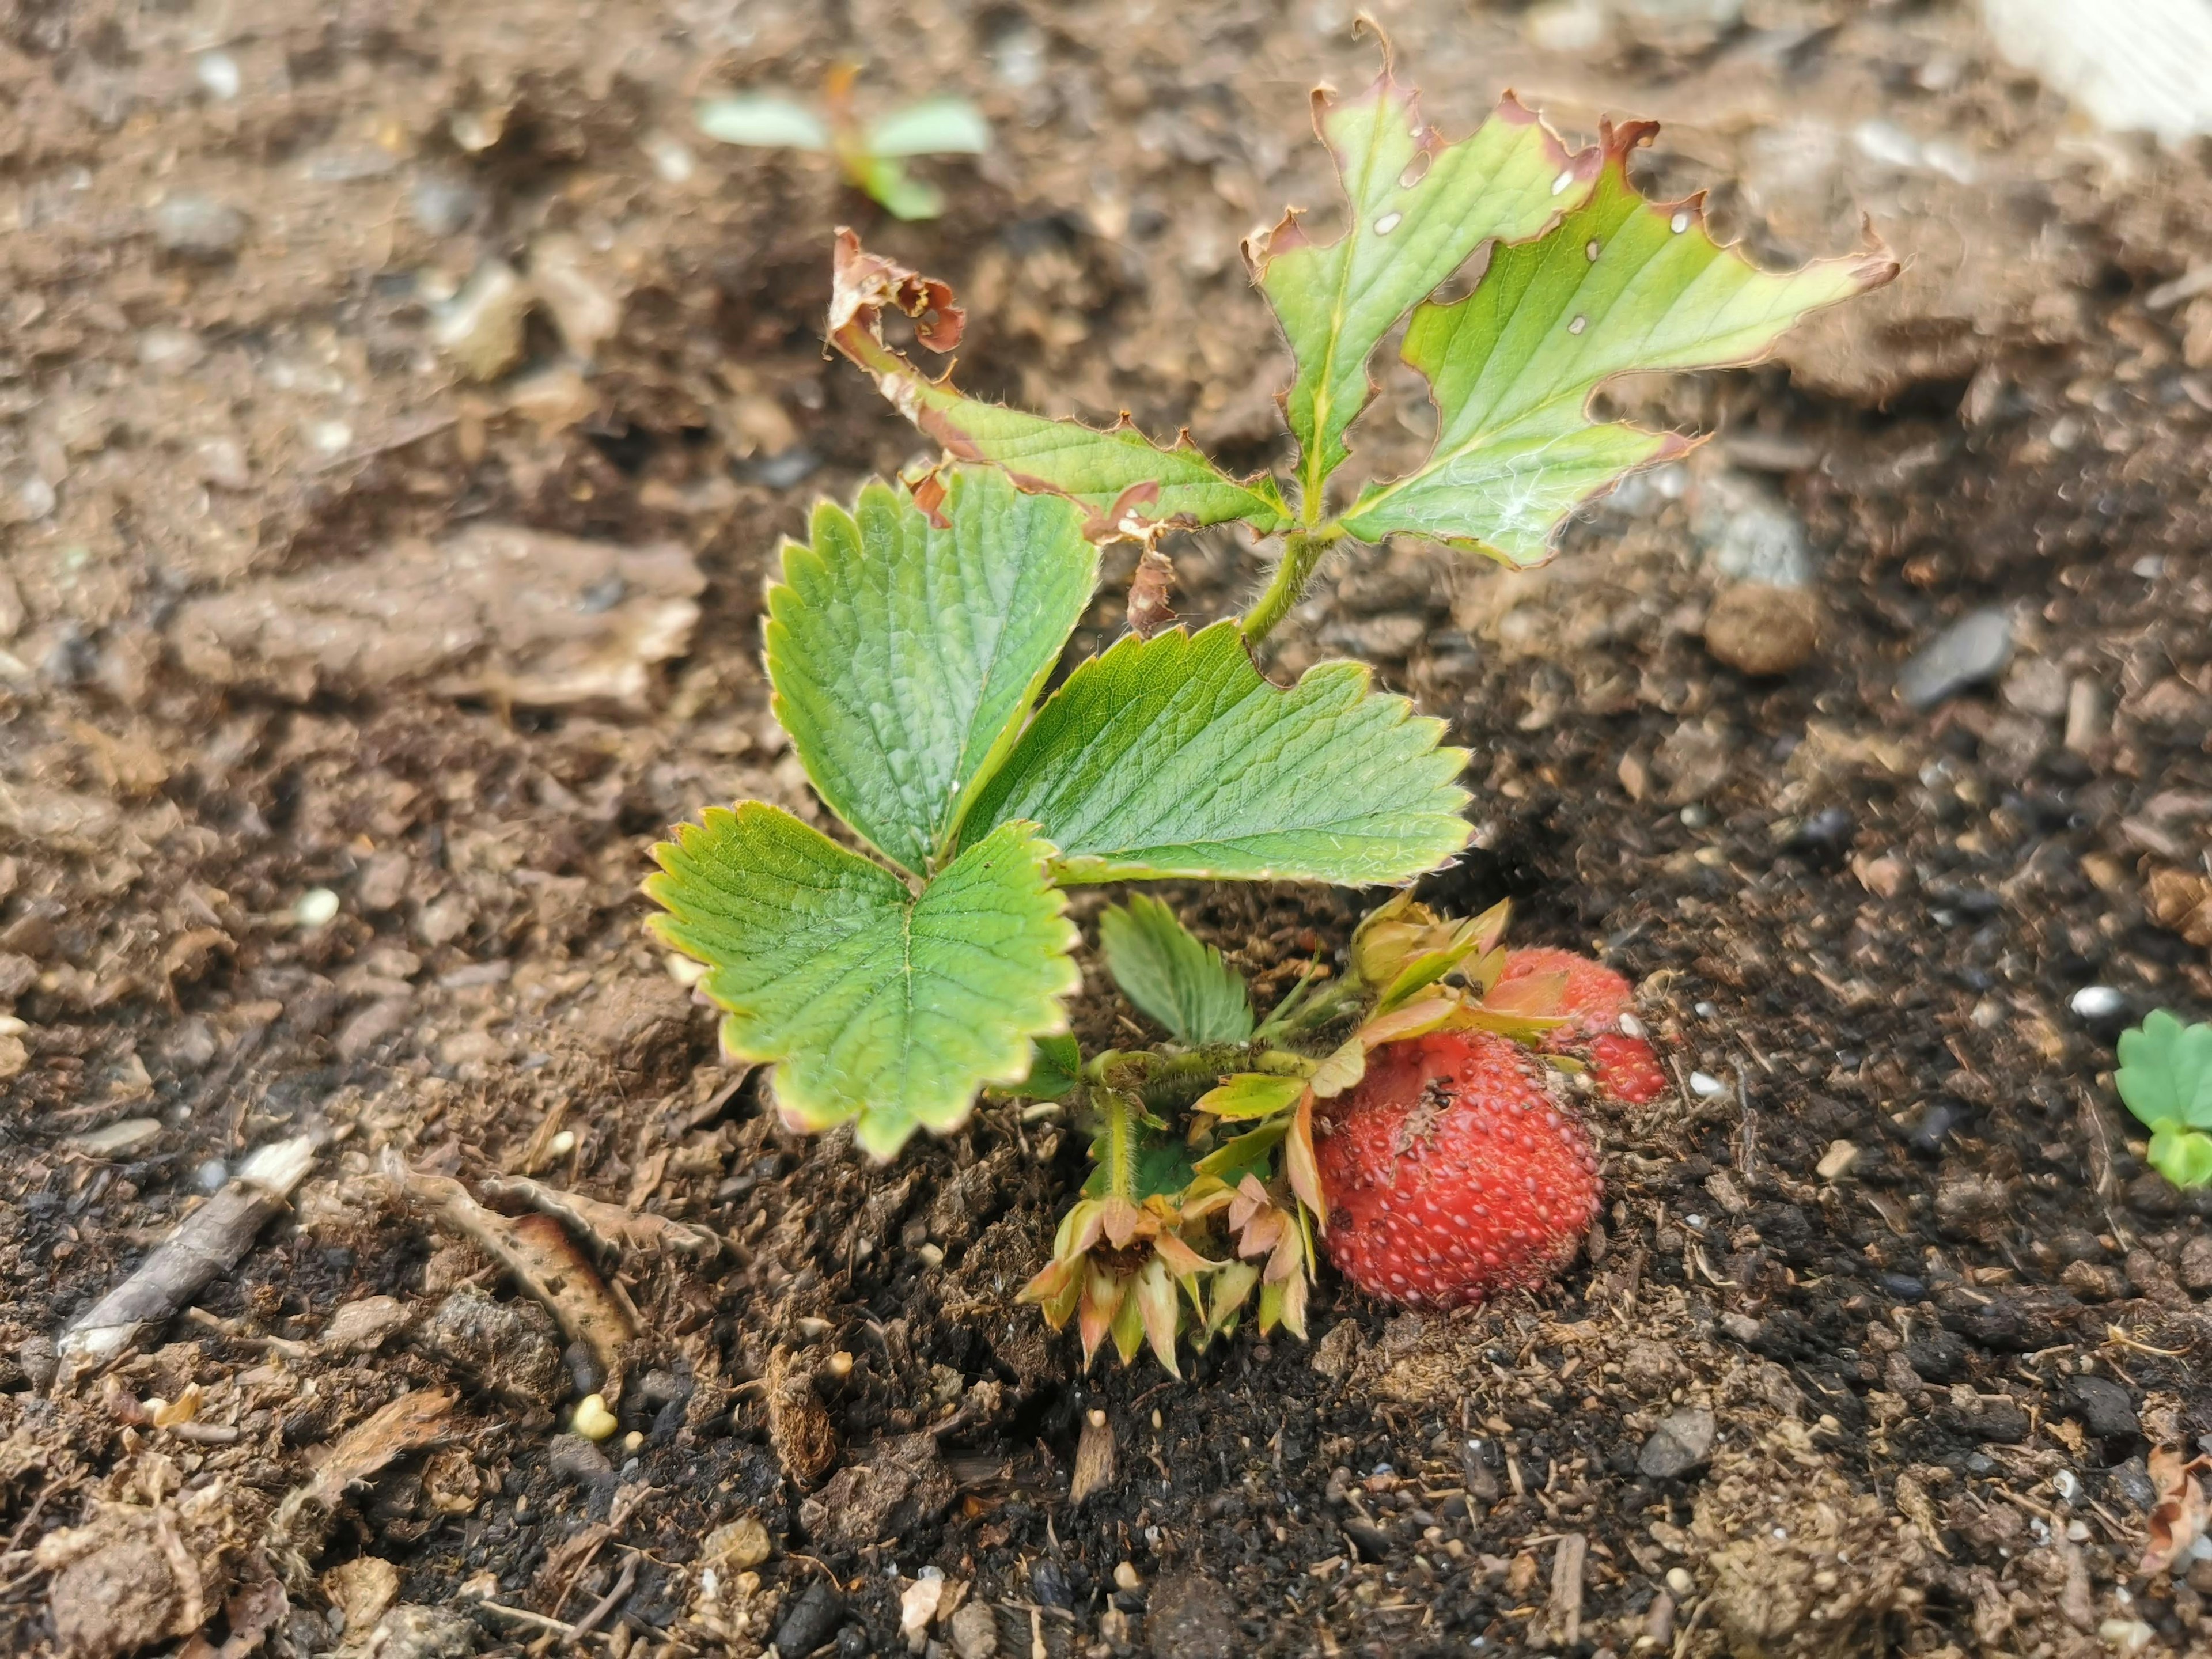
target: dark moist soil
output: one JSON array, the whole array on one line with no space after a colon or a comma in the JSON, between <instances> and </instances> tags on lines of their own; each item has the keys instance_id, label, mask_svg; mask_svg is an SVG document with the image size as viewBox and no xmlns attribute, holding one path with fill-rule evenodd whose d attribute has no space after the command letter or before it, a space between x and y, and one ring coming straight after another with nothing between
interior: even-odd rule
<instances>
[{"instance_id":1,"label":"dark moist soil","mask_svg":"<svg viewBox=\"0 0 2212 1659\"><path fill-rule=\"evenodd\" d=\"M1079 1136L1006 1104L887 1168L777 1131L641 926L646 849L670 822L740 796L808 808L755 665L759 592L778 538L920 446L818 339L833 224L957 283L974 311L965 384L1054 411L1182 424L1238 465L1278 462L1280 358L1235 245L1285 203L1334 199L1304 108L1312 80L1359 85L1374 61L1336 6L240 3L149 9L97 0L0 13L7 331L0 339L0 1647L325 1654L895 1652L902 1609L942 1595L927 1638L961 1656L2204 1652L2212 1561L2142 1580L2148 1451L2208 1445L2205 1206L2152 1176L2108 1081L2116 1030L2154 1006L2209 1013L2212 301L2153 292L2212 256L2212 196L2197 159L2095 133L1996 59L1966 6L1752 0L1726 28L1656 3L1586 61L1546 56L1514 8L1385 7L1432 115L1462 131L1508 80L1580 135L1607 109L1669 120L1648 175L1777 258L1846 251L1864 213L1910 262L1895 289L1807 331L1773 367L1618 392L1623 408L1722 435L1595 512L1545 572L1507 576L1413 545L1347 556L1280 637L1274 667L1360 654L1473 748L1477 849L1427 889L1455 907L1515 900L1518 939L1589 948L1626 971L1682 1091L1641 1112L1600 1111L1609 1206L1562 1286L1448 1318L1394 1314L1323 1274L1308 1343L1238 1336L1169 1377L1098 1366L1012 1302L1083 1170ZM867 100L957 88L990 111L1000 153L941 168L948 217L895 226L805 160L710 148L687 125L700 88L816 82L850 54ZM55 1340L262 1146L303 1134L317 1151L289 1214L109 1369L57 1366ZM600 1364L425 1195L441 1175L519 1218L527 1178L650 1219L537 1236L570 1299L591 1252L637 1319L609 1441L557 1433ZM1262 979L1345 942L1358 896L1222 887L1173 896ZM1820 648L1785 678L1748 680L1707 651L1705 613L1735 576L1782 571L1818 594ZM1920 709L1894 690L1905 657L1987 606L2008 619L2009 665ZM441 342L444 301L498 260L545 296L510 348L496 316ZM1176 549L1185 615L1225 613L1258 567L1227 534ZM1358 465L1398 465L1422 442L1420 388L1394 375L1361 429ZM1131 1041L1134 1016L1094 974L1077 1019L1090 1039ZM1075 651L1119 629L1110 584Z\"/></svg>"}]
</instances>

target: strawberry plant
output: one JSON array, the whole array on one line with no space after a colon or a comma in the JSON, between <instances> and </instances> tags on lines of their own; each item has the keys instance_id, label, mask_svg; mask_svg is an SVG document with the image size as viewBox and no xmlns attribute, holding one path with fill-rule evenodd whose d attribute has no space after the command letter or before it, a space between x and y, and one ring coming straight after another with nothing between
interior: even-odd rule
<instances>
[{"instance_id":1,"label":"strawberry plant","mask_svg":"<svg viewBox=\"0 0 2212 1659\"><path fill-rule=\"evenodd\" d=\"M1128 1358L1146 1345L1173 1370L1180 1340L1202 1345L1245 1316L1300 1334L1319 1239L1334 1243L1357 1282L1400 1299L1448 1304L1544 1275L1597 1200L1594 1163L1559 1079L1578 1070L1622 1101L1659 1089L1656 1060L1625 1015L1626 984L1594 964L1505 951L1503 911L1463 921L1436 916L1401 892L1361 925L1340 974L1318 963L1263 1017L1231 965L1143 894L1103 913L1100 951L1117 985L1164 1033L1155 1047L1080 1054L1064 1009L1079 981L1065 888L1174 878L1401 884L1450 859L1467 841L1462 751L1352 663L1325 663L1279 686L1253 659L1334 545L1413 533L1524 566L1541 560L1576 507L1692 440L1591 416L1593 394L1619 374L1737 363L1759 356L1802 314L1888 279L1897 267L1883 252L1765 272L1708 236L1696 203L1646 202L1626 166L1651 125L1605 126L1598 145L1572 152L1510 95L1469 138L1447 143L1388 67L1363 95L1314 106L1348 198L1344 228L1322 241L1291 214L1248 251L1296 362L1283 406L1300 456L1291 477L1231 477L1183 438L1161 447L1126 421L1107 431L968 398L887 341L886 313L908 319L921 348L951 350L965 325L951 289L837 236L829 338L945 453L938 465L815 512L807 543L787 546L764 629L774 708L825 810L826 829L760 802L710 811L657 850L660 937L701 963L730 1054L774 1065L765 1085L787 1122L812 1130L849 1121L864 1148L889 1158L915 1128L956 1129L985 1089L1061 1102L1091 1134L1094 1170L1025 1297ZM1414 471L1340 499L1329 488L1373 389L1368 361L1401 320L1404 358L1430 381L1439 416L1432 453ZM1164 532L1237 520L1279 543L1279 559L1249 611L1194 630L1167 626ZM1046 689L1096 585L1102 541L1141 544L1127 635ZM1450 1223L1448 1238L1389 1215L1396 1191ZM1438 302L1431 292L1486 252L1467 297Z\"/></svg>"},{"instance_id":2,"label":"strawberry plant","mask_svg":"<svg viewBox=\"0 0 2212 1659\"><path fill-rule=\"evenodd\" d=\"M990 130L983 116L968 100L954 96L931 97L902 106L872 122L862 122L853 109L852 92L857 66L839 63L828 74L818 108L782 93L756 91L703 100L696 117L702 131L717 140L738 145L829 154L847 181L902 221L934 219L944 210L942 192L908 172L903 162L915 156L955 154L981 155L990 148Z\"/></svg>"},{"instance_id":3,"label":"strawberry plant","mask_svg":"<svg viewBox=\"0 0 2212 1659\"><path fill-rule=\"evenodd\" d=\"M2176 1187L2188 1188L2212 1183L2212 1024L2185 1024L2170 1012L2159 1009L2118 1039L2116 1087L2132 1114L2153 1131L2148 1154L2152 1166Z\"/></svg>"}]
</instances>

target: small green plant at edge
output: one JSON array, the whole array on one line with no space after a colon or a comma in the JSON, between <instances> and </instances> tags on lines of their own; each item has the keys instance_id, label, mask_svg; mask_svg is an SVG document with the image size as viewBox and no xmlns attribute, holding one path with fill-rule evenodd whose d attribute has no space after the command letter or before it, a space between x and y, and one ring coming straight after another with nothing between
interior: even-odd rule
<instances>
[{"instance_id":1,"label":"small green plant at edge","mask_svg":"<svg viewBox=\"0 0 2212 1659\"><path fill-rule=\"evenodd\" d=\"M2122 1034L2117 1045L2119 1067L2114 1082L2125 1106L2152 1131L2148 1151L2149 1164L2177 1188L2189 1188L2212 1183L2212 1023L2185 1024L2172 1013L2160 1009L2149 1014L2142 1024Z\"/></svg>"},{"instance_id":2,"label":"small green plant at edge","mask_svg":"<svg viewBox=\"0 0 2212 1659\"><path fill-rule=\"evenodd\" d=\"M957 96L933 96L904 106L871 123L862 123L853 112L851 94L857 66L841 63L830 70L818 109L784 94L768 92L737 94L702 101L696 118L702 131L719 141L748 147L795 149L830 155L848 182L902 221L935 219L944 209L942 192L905 170L904 160L922 155L985 153L990 147L990 128L975 106Z\"/></svg>"},{"instance_id":3,"label":"small green plant at edge","mask_svg":"<svg viewBox=\"0 0 2212 1659\"><path fill-rule=\"evenodd\" d=\"M1263 677L1252 653L1292 607L1331 545L1405 532L1530 566L1578 505L1696 441L1591 417L1593 394L1615 375L1751 362L1804 313L1888 281L1898 267L1881 250L1770 273L1711 240L1696 201L1651 204L1630 182L1626 161L1652 125L1605 125L1598 145L1573 152L1510 94L1468 138L1446 143L1386 61L1364 94L1314 104L1348 198L1342 233L1318 241L1292 214L1246 251L1296 360L1283 406L1301 455L1293 477L1231 477L1182 438L1161 448L1127 422L1106 431L969 399L885 343L884 312L902 313L926 349L951 349L964 321L950 289L837 237L829 338L945 453L939 465L814 512L807 544L787 545L763 630L773 705L816 791L857 848L762 802L710 810L656 850L659 937L702 964L730 1056L775 1065L766 1086L786 1122L814 1131L850 1120L864 1148L889 1159L915 1129L956 1130L983 1090L1060 1102L1091 1135L1095 1169L1025 1297L1129 1359L1146 1345L1174 1372L1180 1338L1202 1346L1243 1316L1299 1334L1326 1203L1314 1159L1313 1110L1358 1082L1370 1048L1445 1030L1541 1039L1559 978L1505 979L1502 910L1464 921L1431 915L1402 892L1362 925L1341 975L1316 963L1263 1018L1228 964L1148 896L1104 911L1098 931L1109 971L1168 1038L1153 1048L1079 1054L1064 1008L1080 981L1062 891L1079 884L1179 878L1402 884L1452 859L1468 841L1462 750L1352 662L1324 662L1287 686ZM1334 504L1328 486L1372 390L1368 359L1401 319L1404 359L1429 380L1440 417L1431 454L1413 471ZM1237 520L1280 543L1273 574L1247 614L1193 630L1167 624L1163 531ZM1127 635L1044 690L1097 582L1101 541L1141 543ZM1464 299L1428 297L1486 244L1488 265Z\"/></svg>"}]
</instances>

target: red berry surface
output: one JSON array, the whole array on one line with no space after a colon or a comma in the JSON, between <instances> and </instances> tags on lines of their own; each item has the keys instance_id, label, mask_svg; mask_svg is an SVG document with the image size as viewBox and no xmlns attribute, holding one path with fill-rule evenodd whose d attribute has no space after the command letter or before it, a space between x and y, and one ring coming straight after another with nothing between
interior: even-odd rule
<instances>
[{"instance_id":1,"label":"red berry surface","mask_svg":"<svg viewBox=\"0 0 2212 1659\"><path fill-rule=\"evenodd\" d=\"M1569 1108L1558 1073L1535 1053L1488 1032L1448 1032L1386 1045L1370 1053L1361 1084L1322 1108L1316 1127L1317 1159L1330 1217L1325 1240L1331 1257L1354 1284L1373 1295L1414 1307L1442 1309L1484 1299L1502 1290L1540 1285L1566 1266L1598 1208L1601 1187L1589 1135Z\"/></svg>"},{"instance_id":2,"label":"red berry surface","mask_svg":"<svg viewBox=\"0 0 2212 1659\"><path fill-rule=\"evenodd\" d=\"M1668 1082L1654 1048L1632 1019L1632 987L1625 976L1587 957L1565 950L1540 947L1510 951L1500 983L1535 975L1564 973L1567 977L1561 1011L1569 1016L1567 1023L1547 1034L1545 1048L1585 1060L1601 1091L1611 1099L1627 1104L1645 1104L1664 1092ZM1631 1021L1631 1029L1624 1030L1624 1017Z\"/></svg>"}]
</instances>

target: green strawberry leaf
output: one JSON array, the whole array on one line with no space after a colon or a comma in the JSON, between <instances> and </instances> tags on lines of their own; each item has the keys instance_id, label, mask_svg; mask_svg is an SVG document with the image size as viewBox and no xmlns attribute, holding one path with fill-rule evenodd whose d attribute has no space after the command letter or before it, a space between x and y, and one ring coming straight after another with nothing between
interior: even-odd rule
<instances>
[{"instance_id":1,"label":"green strawberry leaf","mask_svg":"<svg viewBox=\"0 0 2212 1659\"><path fill-rule=\"evenodd\" d=\"M1264 1182L1272 1176L1271 1154L1290 1133L1293 1123L1285 1116L1265 1122L1221 1144L1194 1164L1195 1175L1212 1176L1231 1188L1238 1185L1245 1173L1253 1174Z\"/></svg>"},{"instance_id":2,"label":"green strawberry leaf","mask_svg":"<svg viewBox=\"0 0 2212 1659\"><path fill-rule=\"evenodd\" d=\"M2151 1137L2148 1158L2154 1168L2176 1188L2188 1189L2212 1183L2212 1137L2169 1121L2159 1126Z\"/></svg>"},{"instance_id":3,"label":"green strawberry leaf","mask_svg":"<svg viewBox=\"0 0 2212 1659\"><path fill-rule=\"evenodd\" d=\"M1110 907L1099 916L1099 942L1108 969L1128 1000L1181 1042L1192 1044L1241 1042L1250 1036L1255 1023L1245 981L1215 950L1188 932L1165 903L1139 893L1124 907Z\"/></svg>"},{"instance_id":4,"label":"green strawberry leaf","mask_svg":"<svg viewBox=\"0 0 2212 1659\"><path fill-rule=\"evenodd\" d=\"M786 544L782 582L769 589L765 641L774 708L822 799L886 857L918 873L945 855L976 791L1005 754L1096 586L1097 553L1083 538L1081 512L1055 497L1021 495L1002 474L988 469L947 470L938 526L906 492L872 483L861 491L854 514L825 501L814 510L810 545Z\"/></svg>"},{"instance_id":5,"label":"green strawberry leaf","mask_svg":"<svg viewBox=\"0 0 2212 1659\"><path fill-rule=\"evenodd\" d=\"M1654 123L1605 130L1603 166L1589 198L1540 240L1498 247L1482 279L1463 301L1418 307L1408 326L1402 356L1429 380L1440 418L1431 455L1413 474L1369 487L1341 519L1346 532L1367 542L1408 532L1525 567L1548 558L1555 533L1575 507L1613 487L1626 472L1684 453L1693 441L1680 434L1592 420L1588 405L1603 383L1621 374L1716 368L1757 360L1803 314L1888 282L1899 267L1886 251L1814 263L1795 272L1767 273L1711 239L1696 199L1673 205L1648 203L1627 179L1626 155L1656 131Z\"/></svg>"},{"instance_id":6,"label":"green strawberry leaf","mask_svg":"<svg viewBox=\"0 0 2212 1659\"><path fill-rule=\"evenodd\" d=\"M1054 875L1063 884L1176 877L1316 880L1350 884L1397 883L1436 866L1463 848L1470 830L1460 814L1468 797L1455 781L1467 762L1464 750L1439 747L1443 722L1413 715L1407 699L1370 691L1368 670L1352 663L1323 663L1288 690L1267 683L1252 665L1235 623L1224 621L1192 636L1178 627L1142 641L1131 635L1078 668L1044 704L975 802L969 822L978 829L1030 820L1061 851Z\"/></svg>"},{"instance_id":7,"label":"green strawberry leaf","mask_svg":"<svg viewBox=\"0 0 2212 1659\"><path fill-rule=\"evenodd\" d=\"M997 1091L1003 1095L1039 1101L1060 1100L1073 1091L1081 1081L1081 1059L1077 1040L1071 1035L1063 1033L1039 1037L1033 1042L1029 1073L1020 1082Z\"/></svg>"},{"instance_id":8,"label":"green strawberry leaf","mask_svg":"<svg viewBox=\"0 0 2212 1659\"><path fill-rule=\"evenodd\" d=\"M2160 1009L2151 1013L2140 1026L2123 1033L2117 1046L2119 1067L2114 1081L2124 1103L2142 1122L2153 1127L2169 1122L2185 1127L2212 1128L2212 1024L2185 1024L2171 1012Z\"/></svg>"},{"instance_id":9,"label":"green strawberry leaf","mask_svg":"<svg viewBox=\"0 0 2212 1659\"><path fill-rule=\"evenodd\" d=\"M666 945L708 966L701 988L725 1012L721 1042L733 1058L772 1063L778 1105L793 1120L816 1130L856 1117L859 1143L880 1159L892 1156L918 1126L945 1133L965 1121L979 1087L1019 1083L1030 1072L1032 1040L1066 1030L1060 1000L1078 988L1074 928L1045 872L1053 850L1026 825L1009 823L969 848L916 895L897 876L775 808L756 802L711 811L653 850L662 872L648 878L645 891L666 909L652 924Z\"/></svg>"},{"instance_id":10,"label":"green strawberry leaf","mask_svg":"<svg viewBox=\"0 0 2212 1659\"><path fill-rule=\"evenodd\" d=\"M972 103L956 96L937 96L905 106L870 125L863 143L867 154L878 157L907 156L942 154L983 154L989 149L991 136L989 124Z\"/></svg>"},{"instance_id":11,"label":"green strawberry leaf","mask_svg":"<svg viewBox=\"0 0 2212 1659\"><path fill-rule=\"evenodd\" d=\"M788 98L769 94L739 94L702 102L696 113L698 125L709 137L736 145L823 151L831 148L833 139L827 125L815 112Z\"/></svg>"},{"instance_id":12,"label":"green strawberry leaf","mask_svg":"<svg viewBox=\"0 0 2212 1659\"><path fill-rule=\"evenodd\" d=\"M887 305L917 322L917 338L932 350L950 351L958 343L964 321L950 287L864 250L852 231L837 231L829 335L830 343L873 378L886 398L953 459L987 462L1006 469L1022 489L1066 495L1090 509L1091 535L1103 536L1128 526L1176 520L1200 525L1243 520L1264 534L1291 521L1278 484L1265 476L1241 483L1213 465L1182 434L1171 447L1160 448L1127 421L1104 431L1074 421L1054 420L966 397L945 380L933 380L884 340L880 314Z\"/></svg>"},{"instance_id":13,"label":"green strawberry leaf","mask_svg":"<svg viewBox=\"0 0 2212 1659\"><path fill-rule=\"evenodd\" d=\"M1314 95L1314 126L1334 161L1346 201L1348 228L1326 246L1310 241L1293 210L1252 252L1255 278L1271 301L1293 352L1297 371L1284 409L1303 451L1298 475L1305 522L1320 520L1325 480L1348 455L1346 431L1373 394L1367 364L1376 347L1404 315L1492 238L1510 242L1538 235L1587 194L1600 159L1595 149L1574 155L1510 94L1471 137L1450 145L1419 117L1418 93L1397 82L1389 62L1365 94L1338 103L1320 88Z\"/></svg>"},{"instance_id":14,"label":"green strawberry leaf","mask_svg":"<svg viewBox=\"0 0 2212 1659\"><path fill-rule=\"evenodd\" d=\"M1273 1117L1295 1105L1309 1087L1306 1077L1243 1073L1231 1076L1194 1103L1192 1111L1211 1114L1225 1120L1256 1120Z\"/></svg>"}]
</instances>

